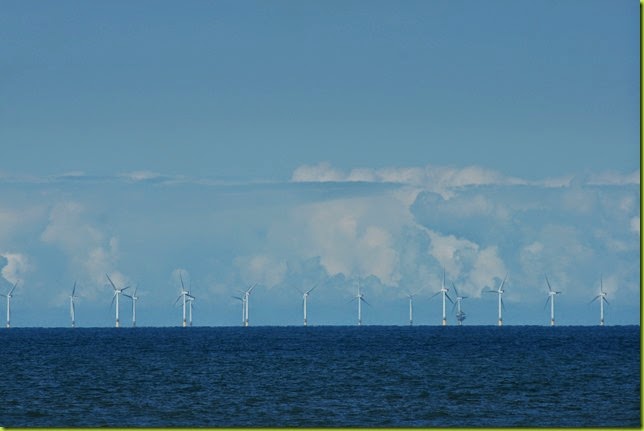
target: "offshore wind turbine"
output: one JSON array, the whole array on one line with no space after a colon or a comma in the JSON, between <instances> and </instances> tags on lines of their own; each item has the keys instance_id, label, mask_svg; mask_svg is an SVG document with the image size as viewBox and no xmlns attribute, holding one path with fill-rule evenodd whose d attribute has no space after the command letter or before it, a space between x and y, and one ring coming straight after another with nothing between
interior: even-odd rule
<instances>
[{"instance_id":1,"label":"offshore wind turbine","mask_svg":"<svg viewBox=\"0 0 644 431\"><path fill-rule=\"evenodd\" d=\"M307 291L303 292L298 288L295 288L302 294L303 298L303 322L304 326L307 326L307 303L308 295L320 285L316 284L315 286Z\"/></svg>"},{"instance_id":2,"label":"offshore wind turbine","mask_svg":"<svg viewBox=\"0 0 644 431\"><path fill-rule=\"evenodd\" d=\"M246 319L245 310L245 301L243 297L233 296L232 297L241 301L242 307L242 326L245 326Z\"/></svg>"},{"instance_id":3,"label":"offshore wind turbine","mask_svg":"<svg viewBox=\"0 0 644 431\"><path fill-rule=\"evenodd\" d=\"M544 308L548 305L549 301L551 306L551 311L550 326L555 326L554 309L555 297L557 294L561 294L561 291L553 291L550 284L546 274L544 274L547 284L549 290L547 299Z\"/></svg>"},{"instance_id":4,"label":"offshore wind turbine","mask_svg":"<svg viewBox=\"0 0 644 431\"><path fill-rule=\"evenodd\" d=\"M504 309L504 304L502 300L502 296L504 292L503 287L506 281L507 277L507 272L502 282L499 286L497 290L492 290L486 291L490 293L494 293L498 294L498 326L502 326L503 325L502 314L502 309Z\"/></svg>"},{"instance_id":5,"label":"offshore wind turbine","mask_svg":"<svg viewBox=\"0 0 644 431\"><path fill-rule=\"evenodd\" d=\"M178 299L182 299L182 327L186 327L187 326L186 317L186 307L187 297L192 297L189 293L185 288L182 278L181 272L180 271L181 290L180 294L177 298L175 302L175 304L180 300Z\"/></svg>"},{"instance_id":6,"label":"offshore wind turbine","mask_svg":"<svg viewBox=\"0 0 644 431\"><path fill-rule=\"evenodd\" d=\"M604 308L603 303L609 304L606 298L607 294L608 293L603 291L603 277L601 277L600 280L600 294L596 296L592 301L591 299L591 303L599 299L600 305L600 326L604 326Z\"/></svg>"},{"instance_id":7,"label":"offshore wind turbine","mask_svg":"<svg viewBox=\"0 0 644 431\"><path fill-rule=\"evenodd\" d=\"M465 312L462 311L461 306L461 301L469 297L463 296L461 296L458 292L453 282L452 283L452 284L454 291L456 295L456 302L452 308L457 307L457 311L456 316L458 323L459 326L462 326L463 321L465 320L466 316Z\"/></svg>"},{"instance_id":8,"label":"offshore wind turbine","mask_svg":"<svg viewBox=\"0 0 644 431\"><path fill-rule=\"evenodd\" d=\"M358 304L358 326L361 326L362 321L361 314L361 303L363 302L368 305L371 305L365 300L364 295L361 290L360 283L358 286L358 292L354 298L350 301L357 300Z\"/></svg>"},{"instance_id":9,"label":"offshore wind turbine","mask_svg":"<svg viewBox=\"0 0 644 431\"><path fill-rule=\"evenodd\" d=\"M139 298L136 296L137 288L136 286L135 289L132 295L129 295L124 293L124 295L132 300L132 327L136 327L136 302Z\"/></svg>"},{"instance_id":10,"label":"offshore wind turbine","mask_svg":"<svg viewBox=\"0 0 644 431\"><path fill-rule=\"evenodd\" d=\"M187 296L187 299L189 307L189 326L192 327L192 316L193 302L196 298L189 293Z\"/></svg>"},{"instance_id":11,"label":"offshore wind turbine","mask_svg":"<svg viewBox=\"0 0 644 431\"><path fill-rule=\"evenodd\" d=\"M417 292L412 294L411 293L407 293L406 296L409 300L409 325L412 326L413 324L413 297L417 295Z\"/></svg>"},{"instance_id":12,"label":"offshore wind turbine","mask_svg":"<svg viewBox=\"0 0 644 431\"><path fill-rule=\"evenodd\" d=\"M76 284L77 284L75 280L73 288L72 293L69 298L70 298L70 307L71 325L73 329L75 326L75 306L74 299L79 297L75 295Z\"/></svg>"},{"instance_id":13,"label":"offshore wind turbine","mask_svg":"<svg viewBox=\"0 0 644 431\"><path fill-rule=\"evenodd\" d=\"M6 327L10 329L10 301L12 297L12 294L18 283L17 280L16 282L7 294L0 294L2 296L6 298L6 304L7 302L6 309Z\"/></svg>"},{"instance_id":14,"label":"offshore wind turbine","mask_svg":"<svg viewBox=\"0 0 644 431\"><path fill-rule=\"evenodd\" d=\"M445 270L443 270L443 278L441 288L441 290L435 293L432 297L442 293L442 326L446 326L447 322L446 321L446 305L445 298L449 299L449 301L453 303L453 300L449 297L448 293L447 293L449 289L445 287Z\"/></svg>"},{"instance_id":15,"label":"offshore wind turbine","mask_svg":"<svg viewBox=\"0 0 644 431\"><path fill-rule=\"evenodd\" d=\"M120 326L119 321L119 297L122 292L123 291L129 288L129 286L126 287L121 289L116 287L115 285L110 278L108 274L106 274L106 276L111 285L114 290L114 294L112 299L112 303L113 305L115 298L116 300L116 311L115 318L116 320L115 327L119 327Z\"/></svg>"},{"instance_id":16,"label":"offshore wind turbine","mask_svg":"<svg viewBox=\"0 0 644 431\"><path fill-rule=\"evenodd\" d=\"M249 298L252 291L257 285L257 283L256 283L243 292L242 290L243 298L243 313L244 325L245 327L249 326Z\"/></svg>"}]
</instances>

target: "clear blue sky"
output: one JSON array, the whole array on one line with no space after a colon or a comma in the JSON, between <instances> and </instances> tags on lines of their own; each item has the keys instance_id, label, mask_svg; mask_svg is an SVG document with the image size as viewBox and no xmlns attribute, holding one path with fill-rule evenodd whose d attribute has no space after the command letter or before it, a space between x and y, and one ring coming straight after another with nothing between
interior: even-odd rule
<instances>
[{"instance_id":1,"label":"clear blue sky","mask_svg":"<svg viewBox=\"0 0 644 431\"><path fill-rule=\"evenodd\" d=\"M442 268L471 295L471 323L494 323L494 303L482 291L510 272L512 281L506 303L514 323L543 323L543 271L569 292L561 296L562 322L592 324L597 319L587 308L603 273L612 298L612 323L639 323L640 157L639 132L639 3L631 1L317 1L59 2L3 1L0 6L0 189L0 252L5 258L0 289L19 279L14 321L22 326L67 325L65 290L77 278L88 294L79 310L96 310L85 317L87 325L110 325L109 295L102 272L114 272L121 281L142 286L141 319L149 324L175 324L176 270L186 270L201 293L200 324L237 324L238 306L229 296L246 283L259 282L257 324L297 324L299 316L296 287L327 279L327 293L318 288L319 324L353 324L353 305L346 304L360 279L373 306L371 323L405 323L403 292L423 284L429 294L419 297L418 322L439 323L437 298L429 299Z\"/></svg>"}]
</instances>

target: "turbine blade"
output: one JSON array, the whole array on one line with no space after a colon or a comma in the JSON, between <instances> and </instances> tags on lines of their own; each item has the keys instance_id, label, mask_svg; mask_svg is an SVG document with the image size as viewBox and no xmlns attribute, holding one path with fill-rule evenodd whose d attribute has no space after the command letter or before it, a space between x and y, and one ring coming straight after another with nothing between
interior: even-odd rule
<instances>
[{"instance_id":1,"label":"turbine blade","mask_svg":"<svg viewBox=\"0 0 644 431\"><path fill-rule=\"evenodd\" d=\"M507 278L507 274L508 276L507 272L499 288L499 290L502 290Z\"/></svg>"},{"instance_id":2,"label":"turbine blade","mask_svg":"<svg viewBox=\"0 0 644 431\"><path fill-rule=\"evenodd\" d=\"M76 282L75 280L72 293L72 297L74 296L76 287Z\"/></svg>"},{"instance_id":3,"label":"turbine blade","mask_svg":"<svg viewBox=\"0 0 644 431\"><path fill-rule=\"evenodd\" d=\"M546 274L544 273L545 278L548 286L549 291L552 291L552 289Z\"/></svg>"},{"instance_id":4,"label":"turbine blade","mask_svg":"<svg viewBox=\"0 0 644 431\"><path fill-rule=\"evenodd\" d=\"M319 286L319 283L317 284L307 292L305 292L309 294Z\"/></svg>"},{"instance_id":5,"label":"turbine blade","mask_svg":"<svg viewBox=\"0 0 644 431\"><path fill-rule=\"evenodd\" d=\"M111 304L110 306L110 310L113 307L116 295L118 294L115 292L112 298Z\"/></svg>"},{"instance_id":6,"label":"turbine blade","mask_svg":"<svg viewBox=\"0 0 644 431\"><path fill-rule=\"evenodd\" d=\"M600 299L600 295L598 295L592 299L589 303L590 304L597 300L599 297Z\"/></svg>"},{"instance_id":7,"label":"turbine blade","mask_svg":"<svg viewBox=\"0 0 644 431\"><path fill-rule=\"evenodd\" d=\"M605 304L609 304L608 300L604 297L601 298L607 303Z\"/></svg>"},{"instance_id":8,"label":"turbine blade","mask_svg":"<svg viewBox=\"0 0 644 431\"><path fill-rule=\"evenodd\" d=\"M16 282L11 289L8 294L10 297L16 287L18 283L17 280Z\"/></svg>"},{"instance_id":9,"label":"turbine blade","mask_svg":"<svg viewBox=\"0 0 644 431\"><path fill-rule=\"evenodd\" d=\"M174 304L172 305L176 305L179 300L181 299L182 295L179 295Z\"/></svg>"},{"instance_id":10,"label":"turbine blade","mask_svg":"<svg viewBox=\"0 0 644 431\"><path fill-rule=\"evenodd\" d=\"M247 292L249 295L252 291L257 285L257 283L256 283L251 286L253 287L250 287L247 291Z\"/></svg>"},{"instance_id":11,"label":"turbine blade","mask_svg":"<svg viewBox=\"0 0 644 431\"><path fill-rule=\"evenodd\" d=\"M447 293L445 295L449 301L453 303L454 305L454 302Z\"/></svg>"},{"instance_id":12,"label":"turbine blade","mask_svg":"<svg viewBox=\"0 0 644 431\"><path fill-rule=\"evenodd\" d=\"M501 305L503 310L505 311L504 301L503 301L501 297Z\"/></svg>"},{"instance_id":13,"label":"turbine blade","mask_svg":"<svg viewBox=\"0 0 644 431\"><path fill-rule=\"evenodd\" d=\"M544 305L544 311L549 303L551 296L549 295Z\"/></svg>"},{"instance_id":14,"label":"turbine blade","mask_svg":"<svg viewBox=\"0 0 644 431\"><path fill-rule=\"evenodd\" d=\"M430 299L442 293L441 291L434 293L430 298Z\"/></svg>"},{"instance_id":15,"label":"turbine blade","mask_svg":"<svg viewBox=\"0 0 644 431\"><path fill-rule=\"evenodd\" d=\"M370 306L372 305L363 298L365 297L360 297L360 301L361 300L366 304L369 306Z\"/></svg>"},{"instance_id":16,"label":"turbine blade","mask_svg":"<svg viewBox=\"0 0 644 431\"><path fill-rule=\"evenodd\" d=\"M130 288L130 286L128 286L122 289L120 290L123 291Z\"/></svg>"},{"instance_id":17,"label":"turbine blade","mask_svg":"<svg viewBox=\"0 0 644 431\"><path fill-rule=\"evenodd\" d=\"M117 290L116 286L114 284L108 274L106 272L106 276L108 280L112 286L114 290Z\"/></svg>"},{"instance_id":18,"label":"turbine blade","mask_svg":"<svg viewBox=\"0 0 644 431\"><path fill-rule=\"evenodd\" d=\"M243 301L243 298L235 296L232 296L232 298L239 299L237 300Z\"/></svg>"},{"instance_id":19,"label":"turbine blade","mask_svg":"<svg viewBox=\"0 0 644 431\"><path fill-rule=\"evenodd\" d=\"M457 297L460 296L453 282L451 283L455 293L456 293Z\"/></svg>"},{"instance_id":20,"label":"turbine blade","mask_svg":"<svg viewBox=\"0 0 644 431\"><path fill-rule=\"evenodd\" d=\"M453 313L456 307L456 303L453 303L452 312Z\"/></svg>"},{"instance_id":21,"label":"turbine blade","mask_svg":"<svg viewBox=\"0 0 644 431\"><path fill-rule=\"evenodd\" d=\"M179 276L180 274L180 279L182 290L183 291L185 291L184 283L182 278L182 274L180 270Z\"/></svg>"},{"instance_id":22,"label":"turbine blade","mask_svg":"<svg viewBox=\"0 0 644 431\"><path fill-rule=\"evenodd\" d=\"M293 287L299 292L299 293L303 295L304 293L303 291L296 286Z\"/></svg>"}]
</instances>

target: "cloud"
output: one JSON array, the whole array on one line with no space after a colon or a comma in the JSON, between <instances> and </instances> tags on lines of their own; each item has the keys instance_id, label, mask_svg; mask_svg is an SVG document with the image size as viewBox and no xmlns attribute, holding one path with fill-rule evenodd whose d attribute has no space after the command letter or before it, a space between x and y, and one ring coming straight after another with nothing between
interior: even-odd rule
<instances>
[{"instance_id":1,"label":"cloud","mask_svg":"<svg viewBox=\"0 0 644 431\"><path fill-rule=\"evenodd\" d=\"M270 256L261 254L257 255L239 257L235 259L235 264L239 270L244 284L253 284L258 283L270 289L274 287L283 281L287 268L286 261L278 260Z\"/></svg>"},{"instance_id":2,"label":"cloud","mask_svg":"<svg viewBox=\"0 0 644 431\"><path fill-rule=\"evenodd\" d=\"M1 271L2 277L13 285L15 284L24 282L24 275L31 270L32 266L29 261L28 257L25 254L19 253L4 252L0 253L0 257L4 258L6 262Z\"/></svg>"},{"instance_id":3,"label":"cloud","mask_svg":"<svg viewBox=\"0 0 644 431\"><path fill-rule=\"evenodd\" d=\"M108 282L105 276L107 272L118 288L128 284L129 279L117 269L119 258L119 246L117 237L110 237L106 235L86 219L86 208L78 202L66 201L54 205L51 210L48 224L42 233L40 237L44 243L54 245L61 248L68 256L70 260L70 271L74 274L73 278L85 279L85 295L90 298L95 297L97 293L103 290L103 286Z\"/></svg>"},{"instance_id":4,"label":"cloud","mask_svg":"<svg viewBox=\"0 0 644 431\"><path fill-rule=\"evenodd\" d=\"M628 174L624 174L613 171L608 171L597 174L590 175L587 180L586 184L591 185L640 185L640 171L639 169Z\"/></svg>"}]
</instances>

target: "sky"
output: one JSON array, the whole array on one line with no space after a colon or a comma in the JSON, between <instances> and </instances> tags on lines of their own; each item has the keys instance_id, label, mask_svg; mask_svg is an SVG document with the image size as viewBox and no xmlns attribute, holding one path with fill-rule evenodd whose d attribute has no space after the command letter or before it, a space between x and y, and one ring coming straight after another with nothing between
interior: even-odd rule
<instances>
[{"instance_id":1,"label":"sky","mask_svg":"<svg viewBox=\"0 0 644 431\"><path fill-rule=\"evenodd\" d=\"M175 326L181 324L181 307L177 306L181 275L194 296L194 325L203 326L241 325L239 291L257 283L250 300L250 325L302 325L302 292L316 286L308 301L309 325L351 325L357 322L356 292L364 292L363 325L405 325L409 322L407 294L414 293L414 324L440 325L442 309L440 297L443 270L450 296L464 295L465 324L496 325L496 289L505 277L505 325L548 325L546 274L555 291L557 325L597 325L600 304L589 303L603 288L607 293L606 324L640 324L640 254L639 3L630 1L491 1L173 1L47 2L4 0L0 5L0 204L0 291L5 293L17 282L11 304L11 326L68 326L71 288L77 282L76 318L78 326L114 326L113 292L105 273L120 287L136 288L138 326ZM129 325L131 302L125 299L120 308L122 325ZM448 324L456 324L451 302L448 306Z\"/></svg>"}]
</instances>

